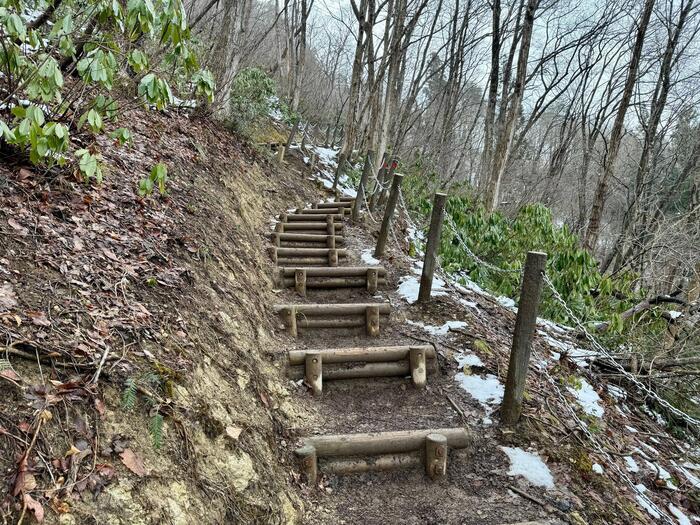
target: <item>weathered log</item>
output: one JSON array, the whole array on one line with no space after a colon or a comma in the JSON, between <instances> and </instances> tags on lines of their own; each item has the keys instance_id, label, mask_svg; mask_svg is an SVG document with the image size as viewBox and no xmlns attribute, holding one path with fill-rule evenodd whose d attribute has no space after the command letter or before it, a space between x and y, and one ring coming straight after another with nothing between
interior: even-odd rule
<instances>
[{"instance_id":1,"label":"weathered log","mask_svg":"<svg viewBox=\"0 0 700 525\"><path fill-rule=\"evenodd\" d=\"M356 266L342 266L344 267L330 268L311 268L307 269L307 277L364 277L369 269L376 269L379 277L383 277L386 276L386 269L382 267ZM282 268L285 277L293 277L297 268L295 267L284 267Z\"/></svg>"},{"instance_id":2,"label":"weathered log","mask_svg":"<svg viewBox=\"0 0 700 525\"><path fill-rule=\"evenodd\" d=\"M323 202L316 205L318 209L331 208L351 208L354 201L335 201L333 202Z\"/></svg>"},{"instance_id":3,"label":"weathered log","mask_svg":"<svg viewBox=\"0 0 700 525\"><path fill-rule=\"evenodd\" d=\"M349 208L341 207L337 207L333 208L324 208L318 209L310 208L300 208L296 209L296 214L316 215L324 215L333 214L342 215L348 213Z\"/></svg>"},{"instance_id":4,"label":"weathered log","mask_svg":"<svg viewBox=\"0 0 700 525\"><path fill-rule=\"evenodd\" d=\"M319 288L328 289L350 287L363 287L368 286L368 282L366 278L360 277L309 277L307 273L306 288ZM294 278L286 278L283 283L285 287L290 287L294 286L295 282ZM379 279L375 281L375 288L379 285L386 285L386 279Z\"/></svg>"},{"instance_id":5,"label":"weathered log","mask_svg":"<svg viewBox=\"0 0 700 525\"><path fill-rule=\"evenodd\" d=\"M442 434L446 439L446 444L451 448L465 448L471 445L473 441L471 436L465 428L444 428L440 429L410 430L387 432L316 436L305 438L305 444L313 446L318 457L325 456L354 456L388 454L423 450L426 438L429 434Z\"/></svg>"},{"instance_id":6,"label":"weathered log","mask_svg":"<svg viewBox=\"0 0 700 525\"><path fill-rule=\"evenodd\" d=\"M327 226L325 221L311 221L307 222L278 222L275 227L277 232L281 233L293 231L298 233L299 232L315 231L318 230L323 234L327 234ZM344 229L344 223L335 223L334 226L335 234Z\"/></svg>"},{"instance_id":7,"label":"weathered log","mask_svg":"<svg viewBox=\"0 0 700 525\"><path fill-rule=\"evenodd\" d=\"M373 295L377 293L378 286L385 283L385 279L378 279L378 269L374 268L369 268L366 273L365 279L368 292ZM384 283L380 282L384 280Z\"/></svg>"},{"instance_id":8,"label":"weathered log","mask_svg":"<svg viewBox=\"0 0 700 525\"><path fill-rule=\"evenodd\" d=\"M425 445L425 460L426 474L433 480L446 475L448 446L447 445L447 439L443 434L437 433L431 433L426 436Z\"/></svg>"},{"instance_id":9,"label":"weathered log","mask_svg":"<svg viewBox=\"0 0 700 525\"><path fill-rule=\"evenodd\" d=\"M355 363L338 363L332 364L324 363L322 372L324 380L360 379L362 378L385 377L408 377L410 374L410 364L408 359L395 361L363 363L359 364ZM286 374L289 379L298 380L305 377L305 365L296 365L287 368ZM437 362L434 360L430 360L431 365L425 368L431 373L437 373Z\"/></svg>"},{"instance_id":10,"label":"weathered log","mask_svg":"<svg viewBox=\"0 0 700 525\"><path fill-rule=\"evenodd\" d=\"M273 243L277 246L281 246L281 243L290 242L300 242L312 244L318 244L323 246L327 246L329 237L333 239L336 245L345 245L345 238L341 236L330 236L325 233L320 234L292 233L283 233L275 232L270 235L270 237Z\"/></svg>"},{"instance_id":11,"label":"weathered log","mask_svg":"<svg viewBox=\"0 0 700 525\"><path fill-rule=\"evenodd\" d=\"M386 471L409 468L413 468L421 466L423 462L423 458L421 454L417 452L410 453L383 455L367 458L343 458L323 459L320 464L320 469L324 472L341 475L354 474L367 472Z\"/></svg>"},{"instance_id":12,"label":"weathered log","mask_svg":"<svg viewBox=\"0 0 700 525\"><path fill-rule=\"evenodd\" d=\"M335 199L336 202L349 202L353 203L355 201L355 197L345 196L341 196Z\"/></svg>"},{"instance_id":13,"label":"weathered log","mask_svg":"<svg viewBox=\"0 0 700 525\"><path fill-rule=\"evenodd\" d=\"M306 286L307 279L306 270L301 268L296 270L294 280L294 285L297 293L305 297L306 295L306 290L307 284Z\"/></svg>"},{"instance_id":14,"label":"weathered log","mask_svg":"<svg viewBox=\"0 0 700 525\"><path fill-rule=\"evenodd\" d=\"M293 213L288 214L281 214L279 217L280 222L322 222L325 223L328 217L337 222L341 222L343 218L343 214L333 213L313 214Z\"/></svg>"},{"instance_id":15,"label":"weathered log","mask_svg":"<svg viewBox=\"0 0 700 525\"><path fill-rule=\"evenodd\" d=\"M380 327L379 323L380 319L379 308L378 306L373 305L366 308L366 326L367 334L372 337L377 337L380 332Z\"/></svg>"},{"instance_id":16,"label":"weathered log","mask_svg":"<svg viewBox=\"0 0 700 525\"><path fill-rule=\"evenodd\" d=\"M275 252L278 257L286 257L286 258L299 256L300 257L328 256L329 252L333 251L332 249L324 248L312 248L290 247L291 248L283 247L271 247L270 250ZM347 257L347 249L335 249L339 257Z\"/></svg>"},{"instance_id":17,"label":"weathered log","mask_svg":"<svg viewBox=\"0 0 700 525\"><path fill-rule=\"evenodd\" d=\"M328 266L333 267L337 267L339 262L340 250L336 249L328 249Z\"/></svg>"},{"instance_id":18,"label":"weathered log","mask_svg":"<svg viewBox=\"0 0 700 525\"><path fill-rule=\"evenodd\" d=\"M404 360L408 360L411 349L416 348L423 351L427 359L435 359L436 354L434 347L427 345L421 345L417 346L388 346L323 349L315 350L323 356L324 364L348 362L386 362ZM308 350L290 350L288 356L290 365L302 365L305 361L305 356Z\"/></svg>"},{"instance_id":19,"label":"weathered log","mask_svg":"<svg viewBox=\"0 0 700 525\"><path fill-rule=\"evenodd\" d=\"M364 315L368 307L376 306L380 315L389 315L391 311L391 306L389 302L383 303L355 303L333 304L300 304L296 305L284 304L274 306L275 311L279 313L283 312L294 306L300 315L309 316L325 316Z\"/></svg>"},{"instance_id":20,"label":"weathered log","mask_svg":"<svg viewBox=\"0 0 700 525\"><path fill-rule=\"evenodd\" d=\"M283 257L285 258L280 258L276 261L275 261L277 265L284 266L292 266L296 265L311 266L328 266L329 262L328 257L315 257L295 258Z\"/></svg>"},{"instance_id":21,"label":"weathered log","mask_svg":"<svg viewBox=\"0 0 700 525\"><path fill-rule=\"evenodd\" d=\"M293 338L298 336L297 324L296 319L296 314L297 314L295 306L292 306L286 310L285 315L285 320L286 324L289 329L290 334Z\"/></svg>"}]
</instances>

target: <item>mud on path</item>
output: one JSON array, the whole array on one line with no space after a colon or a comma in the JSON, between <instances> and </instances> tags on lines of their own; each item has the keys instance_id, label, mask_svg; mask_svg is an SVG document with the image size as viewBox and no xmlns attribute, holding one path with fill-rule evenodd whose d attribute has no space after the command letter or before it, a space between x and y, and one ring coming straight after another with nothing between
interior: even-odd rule
<instances>
[{"instance_id":1,"label":"mud on path","mask_svg":"<svg viewBox=\"0 0 700 525\"><path fill-rule=\"evenodd\" d=\"M475 435L475 445L469 449L449 451L446 477L432 482L421 468L340 476L324 475L321 467L318 487L309 489L304 524L346 524L504 524L548 518L548 522L557 523L555 514L508 489L509 485L518 485L520 481L507 476L508 459L498 446L504 439L496 425L484 424L483 409L455 383L454 376L458 369L454 350L469 350L471 339L460 334L448 333L443 336L432 336L418 327L407 324L406 320L421 321L425 319L427 324L441 324L456 318L471 324L466 308L447 297L436 297L425 307L410 305L396 293L400 276L410 273L411 261L403 255L392 239L386 255L380 263L387 269L387 284L373 297L363 288L308 290L306 299L289 289L279 293L279 303L359 303L391 301L392 311L389 321L380 321L380 336L367 337L364 330L301 330L296 340L279 330L280 343L279 357L286 361L286 350L395 345L434 344L437 351L437 373L429 374L426 389L417 389L408 378L380 378L325 381L322 398L315 398L301 381L289 385L310 409L310 418L296 431L302 436L465 426ZM372 230L356 226L345 220L345 234L348 259L340 265L359 266L368 264L367 254L374 250ZM567 506L576 497L565 491L550 490L543 500L560 500ZM523 482L522 489L536 495L537 490Z\"/></svg>"}]
</instances>

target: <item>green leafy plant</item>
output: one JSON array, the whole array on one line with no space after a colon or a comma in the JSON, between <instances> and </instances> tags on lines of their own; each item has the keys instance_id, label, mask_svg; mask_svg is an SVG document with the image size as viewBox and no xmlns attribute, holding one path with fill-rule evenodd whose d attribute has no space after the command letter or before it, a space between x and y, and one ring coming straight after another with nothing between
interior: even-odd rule
<instances>
[{"instance_id":1,"label":"green leafy plant","mask_svg":"<svg viewBox=\"0 0 700 525\"><path fill-rule=\"evenodd\" d=\"M148 177L141 179L138 186L138 192L141 197L145 197L151 195L155 187L157 186L161 195L166 195L166 183L168 179L167 174L167 168L164 164L160 163L153 167Z\"/></svg>"},{"instance_id":2,"label":"green leafy plant","mask_svg":"<svg viewBox=\"0 0 700 525\"><path fill-rule=\"evenodd\" d=\"M270 111L274 104L275 82L260 69L251 67L241 70L235 78L232 84L230 96L230 105L232 116L232 125L237 131L244 132Z\"/></svg>"}]
</instances>

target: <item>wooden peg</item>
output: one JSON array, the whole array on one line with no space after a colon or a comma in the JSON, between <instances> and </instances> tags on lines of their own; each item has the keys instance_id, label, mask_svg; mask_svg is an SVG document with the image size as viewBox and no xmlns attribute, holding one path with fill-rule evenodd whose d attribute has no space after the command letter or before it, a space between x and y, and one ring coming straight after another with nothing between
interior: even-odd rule
<instances>
[{"instance_id":1,"label":"wooden peg","mask_svg":"<svg viewBox=\"0 0 700 525\"><path fill-rule=\"evenodd\" d=\"M327 248L331 249L335 249L336 247L336 239L335 235L330 235L330 234L326 236L327 242Z\"/></svg>"},{"instance_id":2,"label":"wooden peg","mask_svg":"<svg viewBox=\"0 0 700 525\"><path fill-rule=\"evenodd\" d=\"M329 249L328 252L328 263L330 267L337 267L338 265L338 250L336 249Z\"/></svg>"},{"instance_id":3,"label":"wooden peg","mask_svg":"<svg viewBox=\"0 0 700 525\"><path fill-rule=\"evenodd\" d=\"M322 357L320 352L307 352L305 358L305 381L311 388L315 396L320 396L322 393Z\"/></svg>"},{"instance_id":4,"label":"wooden peg","mask_svg":"<svg viewBox=\"0 0 700 525\"><path fill-rule=\"evenodd\" d=\"M378 285L378 268L368 268L366 277L367 281L367 289L369 293L373 295L377 293Z\"/></svg>"},{"instance_id":5,"label":"wooden peg","mask_svg":"<svg viewBox=\"0 0 700 525\"><path fill-rule=\"evenodd\" d=\"M419 347L411 347L409 354L410 368L413 382L417 388L423 388L426 383L426 358L425 351Z\"/></svg>"},{"instance_id":6,"label":"wooden peg","mask_svg":"<svg viewBox=\"0 0 700 525\"><path fill-rule=\"evenodd\" d=\"M368 306L366 309L366 327L367 335L374 337L378 337L380 328L379 323L379 306Z\"/></svg>"},{"instance_id":7,"label":"wooden peg","mask_svg":"<svg viewBox=\"0 0 700 525\"><path fill-rule=\"evenodd\" d=\"M295 270L295 286L296 292L300 294L302 297L306 297L306 286L307 274L306 269L299 268Z\"/></svg>"},{"instance_id":8,"label":"wooden peg","mask_svg":"<svg viewBox=\"0 0 700 525\"><path fill-rule=\"evenodd\" d=\"M281 244L280 237L279 233L273 233L271 236L271 238L272 242L275 247L280 247Z\"/></svg>"},{"instance_id":9,"label":"wooden peg","mask_svg":"<svg viewBox=\"0 0 700 525\"><path fill-rule=\"evenodd\" d=\"M327 220L327 234L330 235L335 235L335 225L333 217L329 215L326 220Z\"/></svg>"},{"instance_id":10,"label":"wooden peg","mask_svg":"<svg viewBox=\"0 0 700 525\"><path fill-rule=\"evenodd\" d=\"M290 334L294 338L298 337L298 334L296 318L296 306L291 306L286 309L287 321L288 326Z\"/></svg>"},{"instance_id":11,"label":"wooden peg","mask_svg":"<svg viewBox=\"0 0 700 525\"><path fill-rule=\"evenodd\" d=\"M430 479L434 480L445 475L447 466L447 439L443 434L431 433L426 436L425 443L426 447L425 454L425 460L426 472Z\"/></svg>"},{"instance_id":12,"label":"wooden peg","mask_svg":"<svg viewBox=\"0 0 700 525\"><path fill-rule=\"evenodd\" d=\"M317 455L315 447L311 445L305 445L295 450L295 455L300 459L300 467L306 482L311 485L315 485L317 478L318 472L317 459Z\"/></svg>"}]
</instances>

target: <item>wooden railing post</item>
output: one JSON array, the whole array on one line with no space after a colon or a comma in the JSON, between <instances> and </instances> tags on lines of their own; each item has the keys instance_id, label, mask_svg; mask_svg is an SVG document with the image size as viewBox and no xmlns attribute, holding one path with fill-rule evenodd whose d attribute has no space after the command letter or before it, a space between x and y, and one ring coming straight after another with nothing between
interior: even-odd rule
<instances>
[{"instance_id":1,"label":"wooden railing post","mask_svg":"<svg viewBox=\"0 0 700 525\"><path fill-rule=\"evenodd\" d=\"M425 302L430 299L435 265L440 243L440 238L444 214L444 209L447 197L445 193L435 193L428 236L421 277L418 299L419 302Z\"/></svg>"},{"instance_id":2,"label":"wooden railing post","mask_svg":"<svg viewBox=\"0 0 700 525\"><path fill-rule=\"evenodd\" d=\"M374 151L368 149L361 177L357 190L355 199L352 210L352 221L355 222L359 219L361 205L365 197L366 187L371 171L372 173L373 167Z\"/></svg>"},{"instance_id":3,"label":"wooden railing post","mask_svg":"<svg viewBox=\"0 0 700 525\"><path fill-rule=\"evenodd\" d=\"M341 152L338 159L338 164L335 175L332 187L332 189L334 192L337 188L341 175L345 172L347 159L347 153Z\"/></svg>"},{"instance_id":4,"label":"wooden railing post","mask_svg":"<svg viewBox=\"0 0 700 525\"><path fill-rule=\"evenodd\" d=\"M398 198L403 175L399 174L395 174L393 177L390 195L385 209L374 255L375 257L379 257L383 256L396 205L398 201Z\"/></svg>"},{"instance_id":5,"label":"wooden railing post","mask_svg":"<svg viewBox=\"0 0 700 525\"><path fill-rule=\"evenodd\" d=\"M528 252L525 264L511 351L503 402L501 406L500 415L502 423L509 426L515 425L521 416L522 406L531 349L531 344L536 325L537 314L541 294L547 254L539 252Z\"/></svg>"},{"instance_id":6,"label":"wooden railing post","mask_svg":"<svg viewBox=\"0 0 700 525\"><path fill-rule=\"evenodd\" d=\"M279 164L283 164L284 163L285 151L285 146L281 145L277 146L279 147L278 152L278 157L277 159Z\"/></svg>"}]
</instances>

